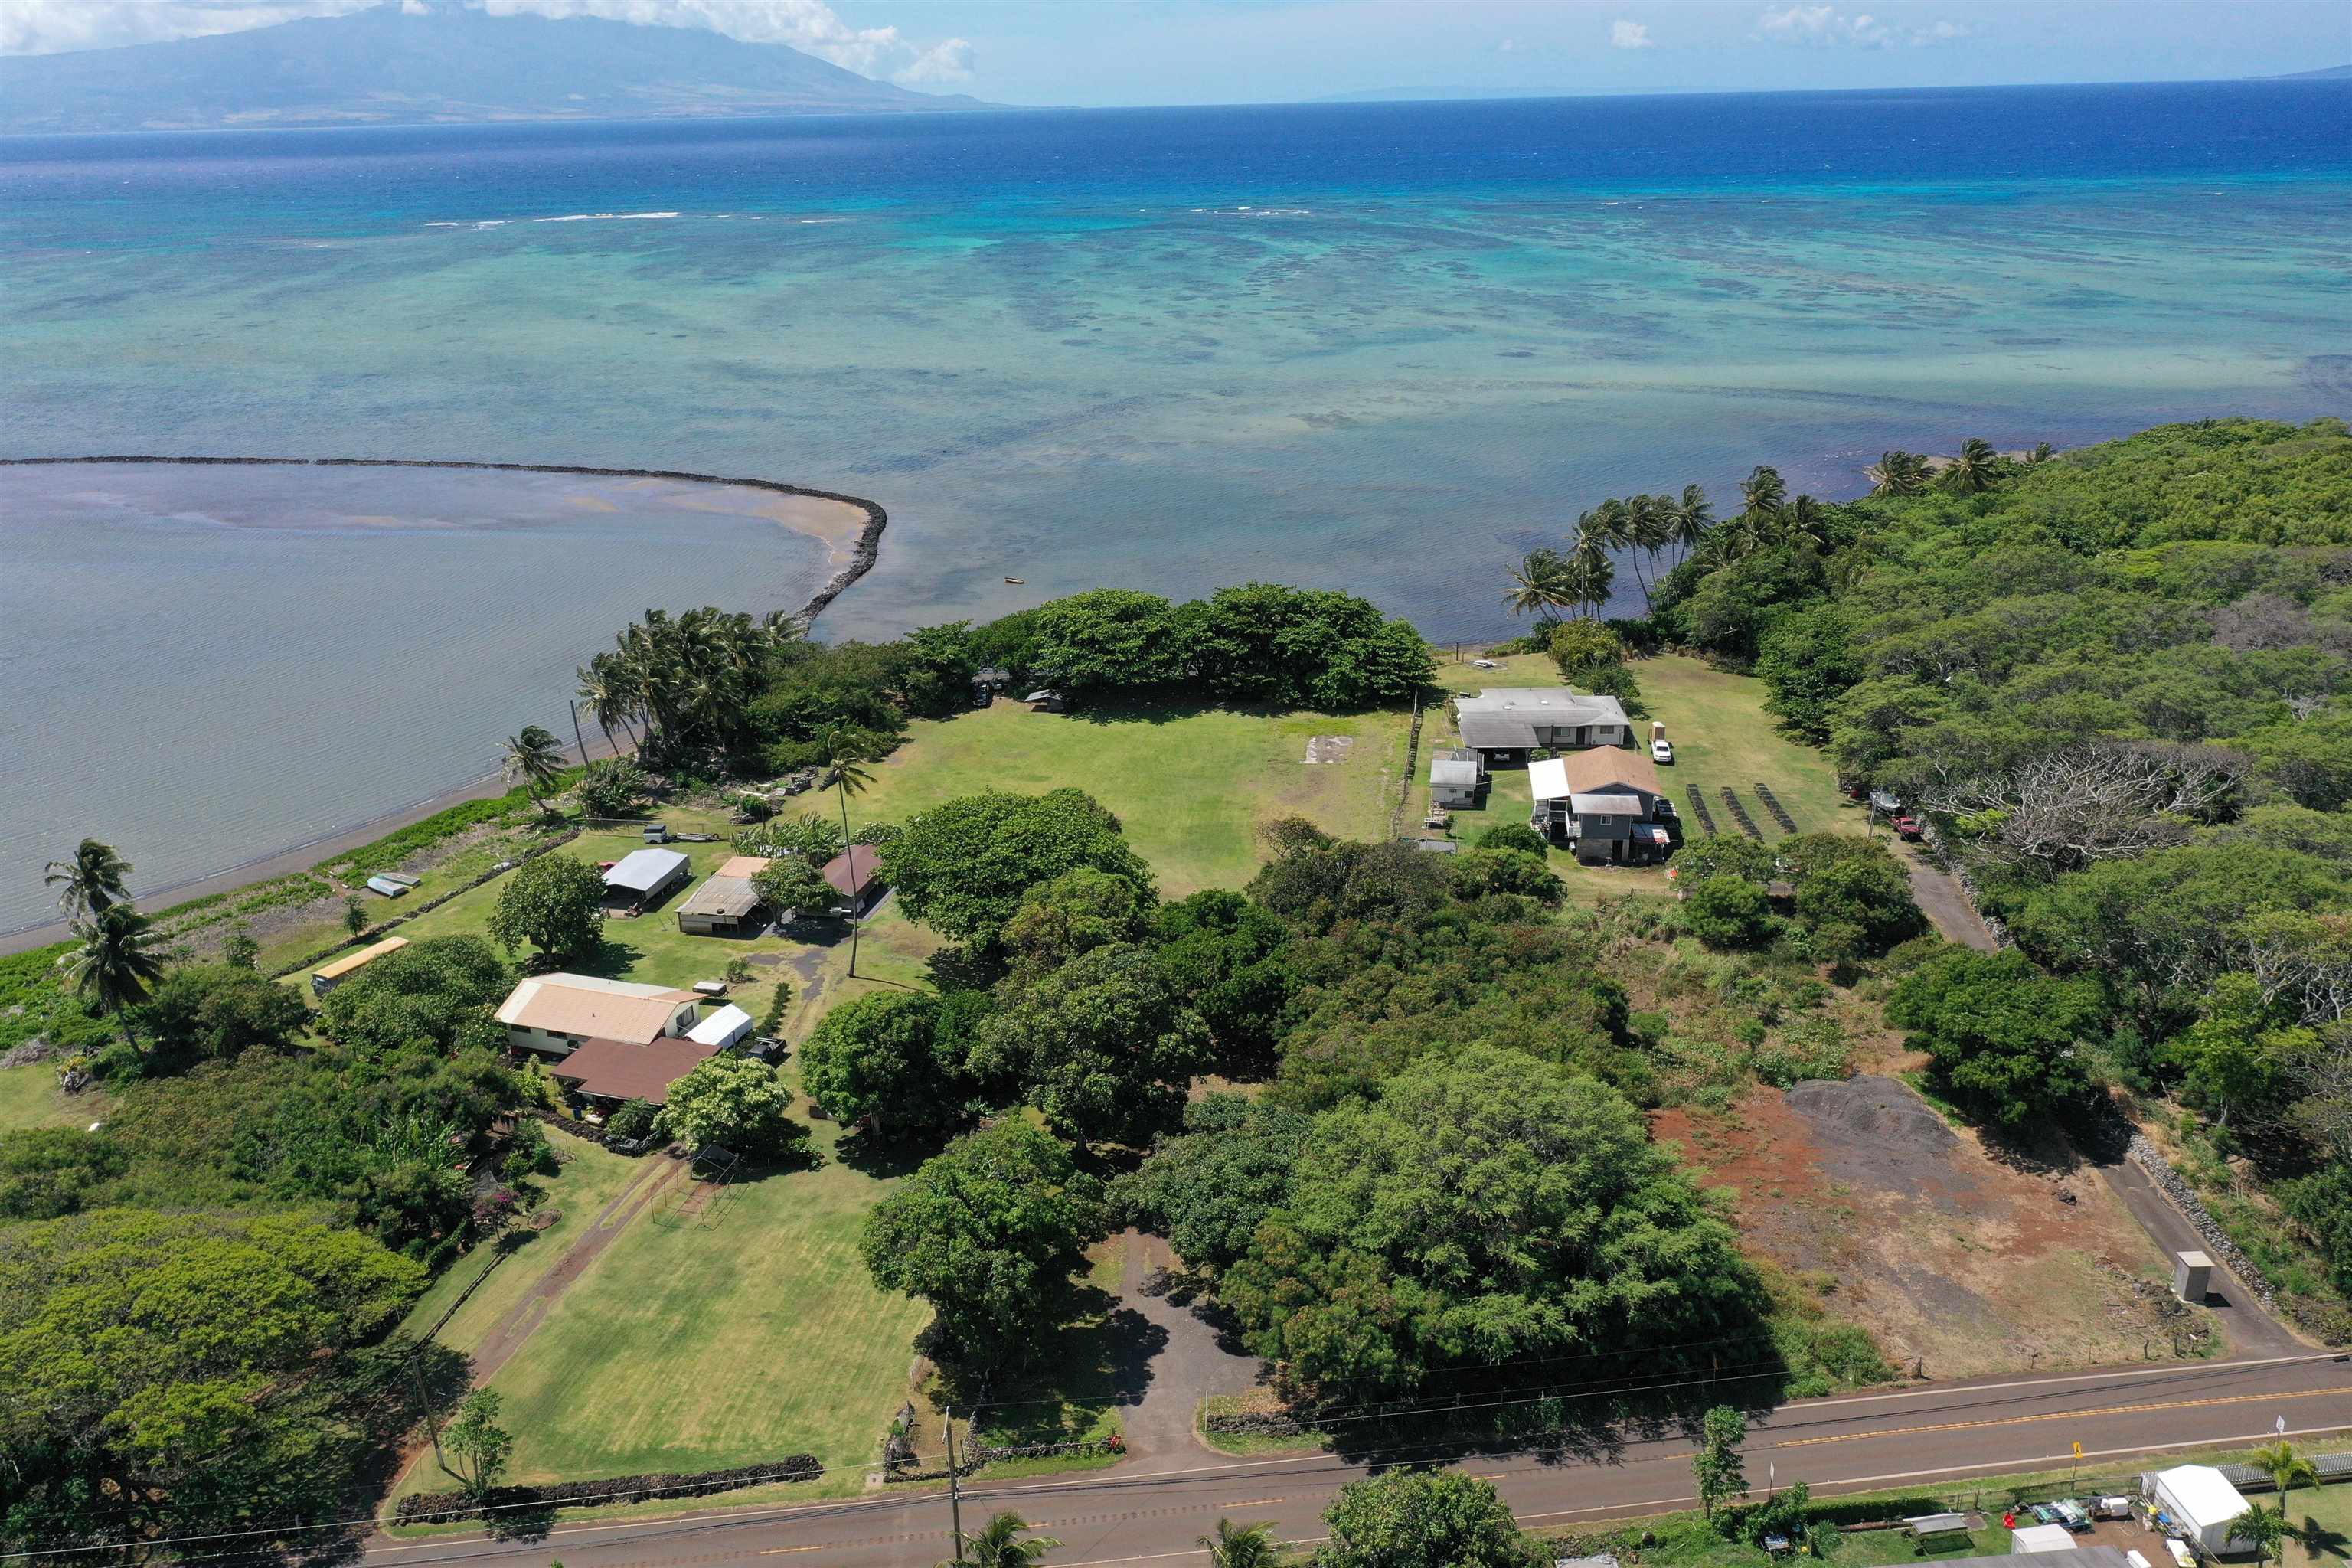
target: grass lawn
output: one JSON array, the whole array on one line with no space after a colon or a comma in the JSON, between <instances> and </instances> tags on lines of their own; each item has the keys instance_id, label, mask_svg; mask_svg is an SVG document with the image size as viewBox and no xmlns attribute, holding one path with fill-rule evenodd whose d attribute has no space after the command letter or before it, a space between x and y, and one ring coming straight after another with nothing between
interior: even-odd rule
<instances>
[{"instance_id":1,"label":"grass lawn","mask_svg":"<svg viewBox=\"0 0 2352 1568\"><path fill-rule=\"evenodd\" d=\"M885 1183L830 1159L820 1169L772 1175L733 1187L707 1226L658 1207L635 1220L551 1308L544 1322L490 1383L505 1396L505 1424L518 1437L511 1479L525 1482L736 1466L813 1451L828 1468L824 1482L792 1489L794 1496L859 1490L896 1406L908 1396L912 1336L928 1318L927 1307L876 1289L855 1249L860 1227Z\"/></svg>"},{"instance_id":2,"label":"grass lawn","mask_svg":"<svg viewBox=\"0 0 2352 1568\"><path fill-rule=\"evenodd\" d=\"M2289 1520L2301 1534L2289 1540L2284 1548L2284 1568L2341 1568L2352 1555L2352 1483L2339 1482L2321 1489L2297 1488L2285 1501Z\"/></svg>"},{"instance_id":3,"label":"grass lawn","mask_svg":"<svg viewBox=\"0 0 2352 1568\"><path fill-rule=\"evenodd\" d=\"M545 1191L541 1207L560 1213L559 1221L542 1232L520 1228L497 1241L470 1250L442 1274L411 1310L401 1331L418 1336L437 1321L499 1251L507 1255L436 1336L436 1342L466 1353L475 1351L499 1319L521 1301L636 1174L647 1169L644 1161L616 1155L597 1145L556 1131L549 1135L562 1165L557 1176L541 1179Z\"/></svg>"},{"instance_id":4,"label":"grass lawn","mask_svg":"<svg viewBox=\"0 0 2352 1568\"><path fill-rule=\"evenodd\" d=\"M55 1062L40 1061L0 1070L0 1134L48 1127L69 1126L83 1127L104 1117L109 1103L104 1092L93 1087L69 1096L58 1086Z\"/></svg>"},{"instance_id":5,"label":"grass lawn","mask_svg":"<svg viewBox=\"0 0 2352 1568\"><path fill-rule=\"evenodd\" d=\"M1001 700L990 709L913 725L911 742L876 769L874 784L852 804L853 818L898 820L946 800L992 788L1029 795L1067 785L1085 789L1120 818L1127 838L1157 871L1162 895L1174 900L1206 888L1244 886L1265 859L1256 829L1283 815L1305 816L1336 836L1365 839L1385 838L1400 781L1409 715L1381 711L1344 717L1113 706L1066 715L1034 714L1020 703ZM1341 762L1309 765L1303 760L1311 737L1350 737L1355 744Z\"/></svg>"},{"instance_id":6,"label":"grass lawn","mask_svg":"<svg viewBox=\"0 0 2352 1568\"><path fill-rule=\"evenodd\" d=\"M1722 803L1721 788L1733 787L1768 841L1785 836L1754 793L1757 782L1769 785L1801 833L1864 830L1864 812L1839 794L1827 758L1779 734L1762 706L1766 692L1755 679L1724 672L1691 658L1669 654L1632 664L1651 717L1665 723L1678 759L1660 775L1681 814L1685 836L1705 836L1691 797L1703 795L1719 832L1740 831ZM1547 657L1528 655L1500 659L1496 669L1484 670L1462 661L1440 664L1438 682L1449 693L1474 693L1486 688L1559 686L1559 675ZM1493 773L1480 807L1454 812L1453 837L1467 842L1489 826L1526 822L1532 804L1528 780L1523 769ZM1576 900L1587 901L1632 891L1664 893L1669 886L1659 868L1579 867L1570 855L1555 850L1550 861ZM1409 823L1418 823L1429 802L1426 761L1456 742L1441 709L1424 720L1421 766L1412 792ZM1636 734L1647 738L1646 721L1637 721Z\"/></svg>"}]
</instances>

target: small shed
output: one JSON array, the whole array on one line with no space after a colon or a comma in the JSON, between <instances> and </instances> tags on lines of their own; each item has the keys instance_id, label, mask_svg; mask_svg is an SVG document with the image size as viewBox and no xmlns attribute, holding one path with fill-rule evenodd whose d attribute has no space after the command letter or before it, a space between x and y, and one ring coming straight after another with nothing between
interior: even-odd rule
<instances>
[{"instance_id":1,"label":"small shed","mask_svg":"<svg viewBox=\"0 0 2352 1568\"><path fill-rule=\"evenodd\" d=\"M765 922L758 917L762 900L749 878L713 875L699 886L677 911L679 930L688 934L723 935L756 935Z\"/></svg>"},{"instance_id":2,"label":"small shed","mask_svg":"<svg viewBox=\"0 0 2352 1568\"><path fill-rule=\"evenodd\" d=\"M2209 1466L2183 1465L2143 1478L2143 1484L2163 1523L2178 1530L2203 1552L2216 1554L2251 1549L2251 1544L2235 1537L2234 1522L2251 1510L2252 1506L2221 1471Z\"/></svg>"},{"instance_id":3,"label":"small shed","mask_svg":"<svg viewBox=\"0 0 2352 1568\"><path fill-rule=\"evenodd\" d=\"M2035 1553L2074 1551L2077 1544L2074 1533L2061 1524L2035 1524L2017 1527L2011 1531L2011 1553Z\"/></svg>"},{"instance_id":4,"label":"small shed","mask_svg":"<svg viewBox=\"0 0 2352 1568\"><path fill-rule=\"evenodd\" d=\"M635 850L616 862L604 876L608 898L616 897L634 903L650 903L691 876L691 863L685 854L673 850L648 847Z\"/></svg>"},{"instance_id":5,"label":"small shed","mask_svg":"<svg viewBox=\"0 0 2352 1568\"><path fill-rule=\"evenodd\" d=\"M395 936L386 938L314 971L310 980L315 995L323 997L338 984L377 959L408 946L408 938Z\"/></svg>"},{"instance_id":6,"label":"small shed","mask_svg":"<svg viewBox=\"0 0 2352 1568\"><path fill-rule=\"evenodd\" d=\"M1050 688L1043 688L1032 691L1024 700L1036 712L1060 713L1067 711L1068 700L1065 692Z\"/></svg>"},{"instance_id":7,"label":"small shed","mask_svg":"<svg viewBox=\"0 0 2352 1568\"><path fill-rule=\"evenodd\" d=\"M1441 752L1433 758L1430 775L1433 805L1449 808L1469 808L1475 807L1484 773L1476 752L1465 748Z\"/></svg>"},{"instance_id":8,"label":"small shed","mask_svg":"<svg viewBox=\"0 0 2352 1568\"><path fill-rule=\"evenodd\" d=\"M822 872L826 881L841 895L855 912L862 916L883 892L883 876L877 850L872 846L854 845L825 865Z\"/></svg>"},{"instance_id":9,"label":"small shed","mask_svg":"<svg viewBox=\"0 0 2352 1568\"><path fill-rule=\"evenodd\" d=\"M722 1051L734 1046L750 1036L754 1028L754 1021L745 1010L736 1005L729 1004L711 1013L688 1032L687 1039Z\"/></svg>"}]
</instances>

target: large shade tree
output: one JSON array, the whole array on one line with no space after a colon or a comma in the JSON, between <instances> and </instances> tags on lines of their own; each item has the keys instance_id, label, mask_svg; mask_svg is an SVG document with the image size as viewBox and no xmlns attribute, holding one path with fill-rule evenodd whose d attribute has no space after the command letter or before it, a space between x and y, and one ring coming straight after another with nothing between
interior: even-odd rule
<instances>
[{"instance_id":1,"label":"large shade tree","mask_svg":"<svg viewBox=\"0 0 2352 1568\"><path fill-rule=\"evenodd\" d=\"M1149 901L1153 885L1150 869L1125 841L1117 818L1082 791L1066 787L1036 797L996 792L961 797L917 814L879 850L884 871L908 914L952 938L983 947L993 945L1030 889L1086 866L1129 882Z\"/></svg>"},{"instance_id":2,"label":"large shade tree","mask_svg":"<svg viewBox=\"0 0 2352 1568\"><path fill-rule=\"evenodd\" d=\"M929 1337L942 1357L962 1369L979 1372L1023 1363L1060 1319L1072 1273L1108 1225L1099 1182L1076 1169L1068 1145L1023 1121L1010 1120L950 1144L883 1198L868 1216L859 1247L869 1271L881 1289L922 1298L938 1314Z\"/></svg>"},{"instance_id":3,"label":"large shade tree","mask_svg":"<svg viewBox=\"0 0 2352 1568\"><path fill-rule=\"evenodd\" d=\"M1703 1343L1742 1331L1754 1321L1758 1287L1729 1231L1624 1098L1599 1081L1516 1051L1476 1046L1450 1058L1424 1057L1385 1083L1376 1102L1349 1101L1319 1116L1301 1152L1287 1198L1258 1226L1248 1254L1226 1271L1221 1293L1241 1318L1252 1347L1310 1386L1347 1386L1361 1395L1408 1392L1437 1370L1471 1369L1528 1358Z\"/></svg>"}]
</instances>

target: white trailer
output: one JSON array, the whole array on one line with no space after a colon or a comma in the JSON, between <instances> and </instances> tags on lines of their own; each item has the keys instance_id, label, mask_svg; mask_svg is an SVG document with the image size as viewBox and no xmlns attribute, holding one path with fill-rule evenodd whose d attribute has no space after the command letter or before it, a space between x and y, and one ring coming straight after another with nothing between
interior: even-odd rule
<instances>
[{"instance_id":1,"label":"white trailer","mask_svg":"<svg viewBox=\"0 0 2352 1568\"><path fill-rule=\"evenodd\" d=\"M2234 1533L2235 1521L2251 1511L2252 1506L2219 1470L2210 1466L2186 1465L2145 1476L2142 1482L2167 1533L2185 1540L2203 1554L2217 1555L2252 1549Z\"/></svg>"}]
</instances>

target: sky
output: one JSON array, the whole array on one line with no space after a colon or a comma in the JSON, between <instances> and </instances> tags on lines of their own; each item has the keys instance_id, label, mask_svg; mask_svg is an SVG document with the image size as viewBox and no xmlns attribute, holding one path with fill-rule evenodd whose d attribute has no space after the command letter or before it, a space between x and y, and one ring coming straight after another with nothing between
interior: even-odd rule
<instances>
[{"instance_id":1,"label":"sky","mask_svg":"<svg viewBox=\"0 0 2352 1568\"><path fill-rule=\"evenodd\" d=\"M1528 95L1707 90L1754 90L2191 79L2281 74L2352 62L2352 0L1886 0L1883 4L1760 0L457 0L494 11L603 16L638 22L705 26L750 41L787 43L873 77L1013 104L1102 105L1291 101L1401 89ZM50 52L212 33L356 8L378 0L0 0L0 52Z\"/></svg>"}]
</instances>

